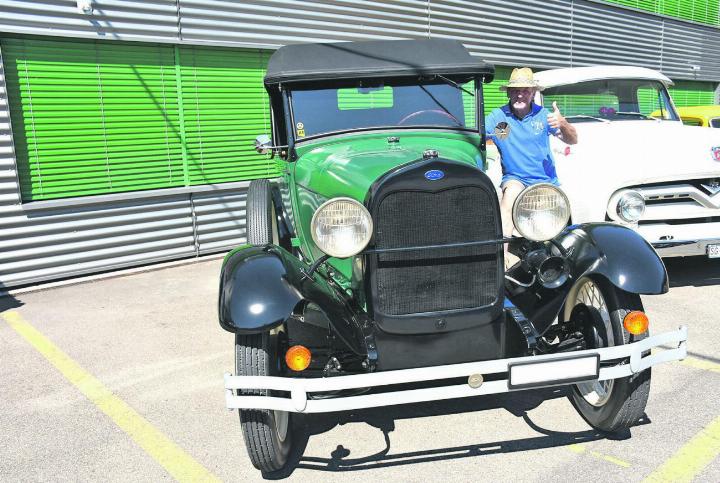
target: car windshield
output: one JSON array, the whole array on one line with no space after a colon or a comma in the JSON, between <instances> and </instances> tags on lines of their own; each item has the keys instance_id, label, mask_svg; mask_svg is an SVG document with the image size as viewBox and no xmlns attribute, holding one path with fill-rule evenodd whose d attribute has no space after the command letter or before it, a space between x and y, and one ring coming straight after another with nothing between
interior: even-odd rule
<instances>
[{"instance_id":1,"label":"car windshield","mask_svg":"<svg viewBox=\"0 0 720 483\"><path fill-rule=\"evenodd\" d=\"M720 128L720 117L716 118L714 118L710 120L710 126L713 128Z\"/></svg>"},{"instance_id":2,"label":"car windshield","mask_svg":"<svg viewBox=\"0 0 720 483\"><path fill-rule=\"evenodd\" d=\"M297 139L329 133L362 129L406 127L440 127L446 129L476 129L475 96L475 81L457 83L443 77L429 82L424 82L411 85L395 85L388 83L371 87L347 87L327 89L295 90L291 92L293 119Z\"/></svg>"},{"instance_id":3,"label":"car windshield","mask_svg":"<svg viewBox=\"0 0 720 483\"><path fill-rule=\"evenodd\" d=\"M565 117L572 122L622 121L633 120L652 120L656 119L677 121L679 118L670 101L669 95L663 84L657 81L626 79L605 79L558 86L546 89L542 93L544 106L551 106L553 102L557 102L559 108Z\"/></svg>"}]
</instances>

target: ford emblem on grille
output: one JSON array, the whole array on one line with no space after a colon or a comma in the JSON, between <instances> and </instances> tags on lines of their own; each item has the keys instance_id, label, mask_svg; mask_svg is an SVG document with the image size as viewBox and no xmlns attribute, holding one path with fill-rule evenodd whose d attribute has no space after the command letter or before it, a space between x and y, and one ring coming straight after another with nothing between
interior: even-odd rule
<instances>
[{"instance_id":1,"label":"ford emblem on grille","mask_svg":"<svg viewBox=\"0 0 720 483\"><path fill-rule=\"evenodd\" d=\"M425 178L432 181L442 179L445 175L444 171L438 170L430 170L424 173Z\"/></svg>"}]
</instances>

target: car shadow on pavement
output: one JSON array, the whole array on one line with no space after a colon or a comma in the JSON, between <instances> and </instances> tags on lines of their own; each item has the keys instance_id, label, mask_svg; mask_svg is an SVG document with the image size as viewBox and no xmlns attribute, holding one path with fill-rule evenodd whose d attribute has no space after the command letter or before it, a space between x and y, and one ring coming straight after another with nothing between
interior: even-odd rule
<instances>
[{"instance_id":1,"label":"car shadow on pavement","mask_svg":"<svg viewBox=\"0 0 720 483\"><path fill-rule=\"evenodd\" d=\"M22 302L6 292L4 286L0 283L0 313L12 309L22 306L24 302Z\"/></svg>"},{"instance_id":2,"label":"car shadow on pavement","mask_svg":"<svg viewBox=\"0 0 720 483\"><path fill-rule=\"evenodd\" d=\"M698 257L680 257L666 258L663 260L667 269L669 277L670 287L679 287L692 286L696 287L705 286L720 285L720 259L709 259L706 257L696 256Z\"/></svg>"},{"instance_id":3,"label":"car shadow on pavement","mask_svg":"<svg viewBox=\"0 0 720 483\"><path fill-rule=\"evenodd\" d=\"M294 426L296 442L294 450L285 469L277 473L263 475L267 479L281 479L290 476L296 468L320 471L337 472L367 470L379 468L473 457L491 454L516 452L563 446L603 439L626 439L631 436L629 430L619 434L611 435L595 430L572 432L561 432L544 429L530 419L527 413L549 399L564 398L569 394L569 388L560 387L526 391L522 394L503 394L492 397L482 396L478 397L393 406L334 413L304 415ZM395 421L432 416L468 413L501 408L524 420L534 431L539 432L542 436L460 446L391 454L390 433L395 430ZM345 445L338 445L328 458L302 456L311 436L325 433L340 424L364 422L382 431L386 447L375 454L358 458L350 458L351 450ZM648 424L650 420L646 416L637 424Z\"/></svg>"}]
</instances>

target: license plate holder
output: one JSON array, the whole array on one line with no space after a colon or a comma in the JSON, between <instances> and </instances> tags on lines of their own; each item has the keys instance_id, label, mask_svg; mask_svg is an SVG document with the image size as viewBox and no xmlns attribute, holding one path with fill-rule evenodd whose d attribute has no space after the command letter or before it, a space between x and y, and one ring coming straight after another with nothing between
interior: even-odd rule
<instances>
[{"instance_id":1,"label":"license plate holder","mask_svg":"<svg viewBox=\"0 0 720 483\"><path fill-rule=\"evenodd\" d=\"M706 253L709 259L710 258L720 258L720 244L708 244L706 249Z\"/></svg>"},{"instance_id":2,"label":"license plate holder","mask_svg":"<svg viewBox=\"0 0 720 483\"><path fill-rule=\"evenodd\" d=\"M530 361L508 364L508 389L524 389L568 384L595 380L599 379L600 363L600 354L586 354L578 356L572 356L544 361ZM548 377L540 374L550 374Z\"/></svg>"}]
</instances>

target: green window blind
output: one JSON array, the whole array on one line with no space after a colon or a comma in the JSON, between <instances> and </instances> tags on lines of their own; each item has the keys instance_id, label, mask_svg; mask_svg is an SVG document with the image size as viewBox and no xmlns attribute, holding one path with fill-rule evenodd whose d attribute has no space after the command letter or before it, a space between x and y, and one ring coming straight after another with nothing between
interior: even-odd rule
<instances>
[{"instance_id":1,"label":"green window blind","mask_svg":"<svg viewBox=\"0 0 720 483\"><path fill-rule=\"evenodd\" d=\"M604 109L610 109L619 110L619 103L616 96L608 94L597 94L595 95L545 95L543 101L544 105L550 110L552 110L552 103L557 102L559 109L564 116L584 115L595 116L603 115Z\"/></svg>"},{"instance_id":2,"label":"green window blind","mask_svg":"<svg viewBox=\"0 0 720 483\"><path fill-rule=\"evenodd\" d=\"M644 88L640 87L637 91L638 104L640 113L649 116L658 116L662 112L667 112L667 107L665 103L659 95L659 92L653 88Z\"/></svg>"},{"instance_id":3,"label":"green window blind","mask_svg":"<svg viewBox=\"0 0 720 483\"><path fill-rule=\"evenodd\" d=\"M720 26L720 0L607 0L605 2L635 8L653 13L716 26Z\"/></svg>"},{"instance_id":4,"label":"green window blind","mask_svg":"<svg viewBox=\"0 0 720 483\"><path fill-rule=\"evenodd\" d=\"M276 164L252 151L252 140L258 133L269 132L268 114L261 81L268 54L255 50L210 49L95 41L66 41L3 37L0 41L4 61L22 197L23 201L30 201L184 186L274 176L277 172Z\"/></svg>"},{"instance_id":5,"label":"green window blind","mask_svg":"<svg viewBox=\"0 0 720 483\"><path fill-rule=\"evenodd\" d=\"M177 139L178 111L172 48L144 47L100 43L2 39L2 49L6 72L19 175L23 200L48 199L88 194L119 192L135 188L146 189L177 185L182 182L183 170L179 143Z\"/></svg>"},{"instance_id":6,"label":"green window blind","mask_svg":"<svg viewBox=\"0 0 720 483\"><path fill-rule=\"evenodd\" d=\"M509 101L508 100L506 92L499 89L500 86L507 84L510 76L511 70L510 68L497 66L496 69L495 76L492 82L488 84L483 84L483 92L485 113L486 117L492 110L505 104Z\"/></svg>"},{"instance_id":7,"label":"green window blind","mask_svg":"<svg viewBox=\"0 0 720 483\"><path fill-rule=\"evenodd\" d=\"M345 88L337 90L337 104L339 110L360 110L382 108L392 108L394 103L393 90L391 86L384 86L379 88Z\"/></svg>"},{"instance_id":8,"label":"green window blind","mask_svg":"<svg viewBox=\"0 0 720 483\"><path fill-rule=\"evenodd\" d=\"M269 106L263 83L264 70L271 52L254 50L223 49L204 47L180 47L178 57L182 98L183 123L185 134L189 185L199 185L278 176L277 165L254 151L253 142L257 135L271 133Z\"/></svg>"},{"instance_id":9,"label":"green window blind","mask_svg":"<svg viewBox=\"0 0 720 483\"><path fill-rule=\"evenodd\" d=\"M684 119L683 118L682 123L689 126L701 126L702 122L698 119Z\"/></svg>"},{"instance_id":10,"label":"green window blind","mask_svg":"<svg viewBox=\"0 0 720 483\"><path fill-rule=\"evenodd\" d=\"M716 84L708 82L694 81L678 81L668 89L673 99L674 104L678 107L687 106L710 105L714 105L715 91Z\"/></svg>"},{"instance_id":11,"label":"green window blind","mask_svg":"<svg viewBox=\"0 0 720 483\"><path fill-rule=\"evenodd\" d=\"M469 94L468 92L475 93L475 80L463 84L462 98L464 115L464 120L466 128L475 128L476 126L475 122L476 118L475 114L476 100L474 96Z\"/></svg>"}]
</instances>

